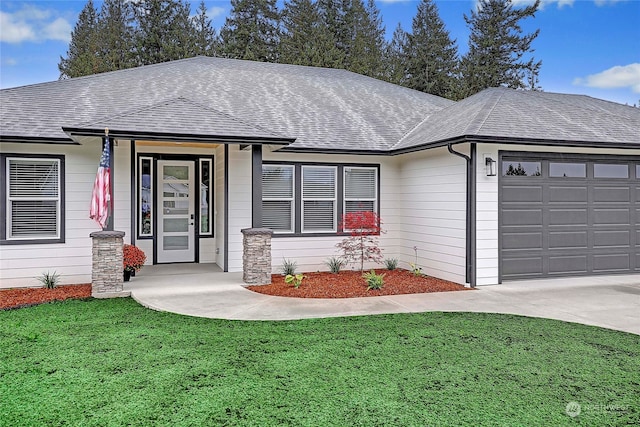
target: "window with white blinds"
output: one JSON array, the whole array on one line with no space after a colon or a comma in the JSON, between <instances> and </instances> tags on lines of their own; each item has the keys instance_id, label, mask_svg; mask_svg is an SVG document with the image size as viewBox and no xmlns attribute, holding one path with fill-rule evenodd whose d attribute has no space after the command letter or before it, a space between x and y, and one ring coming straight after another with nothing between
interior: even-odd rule
<instances>
[{"instance_id":1,"label":"window with white blinds","mask_svg":"<svg viewBox=\"0 0 640 427\"><path fill-rule=\"evenodd\" d=\"M336 227L337 176L337 168L332 166L302 166L302 232L336 232Z\"/></svg>"},{"instance_id":2,"label":"window with white blinds","mask_svg":"<svg viewBox=\"0 0 640 427\"><path fill-rule=\"evenodd\" d=\"M57 158L36 158L6 157L6 188L7 202L6 217L6 240L35 239L59 239L61 235L60 227L61 219L61 160Z\"/></svg>"},{"instance_id":3,"label":"window with white blinds","mask_svg":"<svg viewBox=\"0 0 640 427\"><path fill-rule=\"evenodd\" d=\"M343 215L352 212L364 211L377 212L377 169L365 167L344 167L344 196Z\"/></svg>"},{"instance_id":4,"label":"window with white blinds","mask_svg":"<svg viewBox=\"0 0 640 427\"><path fill-rule=\"evenodd\" d=\"M262 226L280 232L294 232L294 166L290 165L263 165L262 170Z\"/></svg>"}]
</instances>

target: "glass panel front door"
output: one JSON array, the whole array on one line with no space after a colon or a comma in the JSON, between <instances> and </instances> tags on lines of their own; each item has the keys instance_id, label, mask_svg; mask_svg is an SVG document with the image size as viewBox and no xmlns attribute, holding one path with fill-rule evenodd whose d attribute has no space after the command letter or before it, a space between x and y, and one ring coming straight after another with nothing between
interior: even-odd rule
<instances>
[{"instance_id":1,"label":"glass panel front door","mask_svg":"<svg viewBox=\"0 0 640 427\"><path fill-rule=\"evenodd\" d=\"M194 196L194 162L186 161L178 161L158 160L159 181L157 198L158 202L158 237L157 242L158 246L157 259L158 263L185 262L195 262L195 230L194 225L195 221Z\"/></svg>"}]
</instances>

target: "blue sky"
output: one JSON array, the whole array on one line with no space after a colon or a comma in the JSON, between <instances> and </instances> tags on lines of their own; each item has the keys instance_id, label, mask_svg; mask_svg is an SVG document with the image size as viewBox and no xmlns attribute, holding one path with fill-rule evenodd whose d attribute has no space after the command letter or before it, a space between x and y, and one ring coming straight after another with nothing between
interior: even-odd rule
<instances>
[{"instance_id":1,"label":"blue sky","mask_svg":"<svg viewBox=\"0 0 640 427\"><path fill-rule=\"evenodd\" d=\"M542 7L534 19L529 19L523 23L524 31L531 31L540 27L540 34L534 42L535 57L542 60L540 84L545 92L578 93L627 104L640 104L640 0L543 0ZM0 87L5 88L56 80L59 75L57 65L61 56L66 55L71 32L86 1L23 1L1 0L0 5ZM462 16L476 6L475 0L436 0L441 16L453 38L457 40L460 54L467 51L468 29ZM389 39L398 23L409 30L418 3L414 0L377 0ZM206 2L214 27L219 29L230 10L230 0ZM530 4L533 0L515 0L516 3ZM200 0L191 0L194 10ZM100 8L101 0L95 0L96 7Z\"/></svg>"}]
</instances>

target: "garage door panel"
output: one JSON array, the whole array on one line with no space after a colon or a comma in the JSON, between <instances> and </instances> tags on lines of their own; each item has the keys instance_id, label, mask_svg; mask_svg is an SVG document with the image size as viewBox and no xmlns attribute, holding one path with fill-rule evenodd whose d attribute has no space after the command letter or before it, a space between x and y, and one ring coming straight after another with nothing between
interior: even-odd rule
<instances>
[{"instance_id":1,"label":"garage door panel","mask_svg":"<svg viewBox=\"0 0 640 427\"><path fill-rule=\"evenodd\" d=\"M549 153L550 159L541 159L547 154L505 153L502 158L502 174L499 179L500 194L499 219L501 276L503 280L526 278L640 272L640 162L636 157L583 155L569 155L561 157ZM520 176L510 176L504 173L505 165L527 163L538 163L541 174L526 179ZM582 169L571 169L578 164Z\"/></svg>"},{"instance_id":2,"label":"garage door panel","mask_svg":"<svg viewBox=\"0 0 640 427\"><path fill-rule=\"evenodd\" d=\"M550 185L548 189L548 199L549 203L581 203L586 204L588 199L588 191L586 186L562 186Z\"/></svg>"},{"instance_id":3,"label":"garage door panel","mask_svg":"<svg viewBox=\"0 0 640 427\"><path fill-rule=\"evenodd\" d=\"M574 255L570 256L549 256L549 274L563 275L570 274L586 274L588 271L588 255Z\"/></svg>"},{"instance_id":4,"label":"garage door panel","mask_svg":"<svg viewBox=\"0 0 640 427\"><path fill-rule=\"evenodd\" d=\"M551 226L584 225L588 224L588 208L579 208L565 209L553 208L549 209L548 224Z\"/></svg>"},{"instance_id":5,"label":"garage door panel","mask_svg":"<svg viewBox=\"0 0 640 427\"><path fill-rule=\"evenodd\" d=\"M586 249L588 245L588 233L585 229L584 231L567 231L549 232L549 249Z\"/></svg>"},{"instance_id":6,"label":"garage door panel","mask_svg":"<svg viewBox=\"0 0 640 427\"><path fill-rule=\"evenodd\" d=\"M631 243L631 234L629 230L609 231L602 230L598 230L593 232L593 247L597 248L608 247L619 247L628 248Z\"/></svg>"},{"instance_id":7,"label":"garage door panel","mask_svg":"<svg viewBox=\"0 0 640 427\"><path fill-rule=\"evenodd\" d=\"M593 203L623 203L628 204L630 199L630 187L600 187L596 186L593 190Z\"/></svg>"},{"instance_id":8,"label":"garage door panel","mask_svg":"<svg viewBox=\"0 0 640 427\"><path fill-rule=\"evenodd\" d=\"M502 213L502 224L505 226L540 226L542 223L543 213L541 208L536 209L504 209Z\"/></svg>"},{"instance_id":9,"label":"garage door panel","mask_svg":"<svg viewBox=\"0 0 640 427\"><path fill-rule=\"evenodd\" d=\"M609 253L607 254L593 254L593 272L598 273L628 271L630 268L630 253Z\"/></svg>"},{"instance_id":10,"label":"garage door panel","mask_svg":"<svg viewBox=\"0 0 640 427\"><path fill-rule=\"evenodd\" d=\"M520 277L527 276L536 276L542 274L543 270L543 260L541 254L540 256L533 256L525 258L505 258L503 264L503 275L508 276Z\"/></svg>"},{"instance_id":11,"label":"garage door panel","mask_svg":"<svg viewBox=\"0 0 640 427\"><path fill-rule=\"evenodd\" d=\"M503 202L507 203L514 202L523 202L530 203L537 202L541 203L543 200L542 195L543 193L542 186L531 186L523 185L521 186L507 186L503 187Z\"/></svg>"},{"instance_id":12,"label":"garage door panel","mask_svg":"<svg viewBox=\"0 0 640 427\"><path fill-rule=\"evenodd\" d=\"M593 226L604 225L619 225L628 226L630 223L630 209L626 208L593 208Z\"/></svg>"},{"instance_id":13,"label":"garage door panel","mask_svg":"<svg viewBox=\"0 0 640 427\"><path fill-rule=\"evenodd\" d=\"M543 245L542 246L543 234L541 230L537 232L504 233L502 242L503 248L507 250L512 249L532 249L541 250Z\"/></svg>"}]
</instances>

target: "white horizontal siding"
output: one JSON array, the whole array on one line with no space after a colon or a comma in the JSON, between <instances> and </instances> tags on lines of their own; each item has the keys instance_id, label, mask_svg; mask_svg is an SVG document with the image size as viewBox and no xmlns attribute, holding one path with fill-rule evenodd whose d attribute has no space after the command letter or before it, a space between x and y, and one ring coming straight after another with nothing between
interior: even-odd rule
<instances>
[{"instance_id":1,"label":"white horizontal siding","mask_svg":"<svg viewBox=\"0 0 640 427\"><path fill-rule=\"evenodd\" d=\"M402 226L403 245L400 258L404 267L415 262L426 274L463 284L465 280L466 250L466 165L464 160L449 153L444 148L400 156L400 177L398 190L402 197L402 203L399 209Z\"/></svg>"},{"instance_id":2,"label":"white horizontal siding","mask_svg":"<svg viewBox=\"0 0 640 427\"><path fill-rule=\"evenodd\" d=\"M220 145L216 150L215 155L215 202L216 246L217 251L216 258L216 262L219 267L224 268L225 257L224 248L224 234L225 202L225 185L224 178L225 172L224 146Z\"/></svg>"},{"instance_id":3,"label":"white horizontal siding","mask_svg":"<svg viewBox=\"0 0 640 427\"><path fill-rule=\"evenodd\" d=\"M242 229L251 227L252 216L251 171L251 150L239 150L239 146L235 145L229 145L229 162L228 166L229 182L228 186L229 190L228 224L229 228L228 235L228 271L233 272L242 271L243 239L241 231Z\"/></svg>"}]
</instances>

